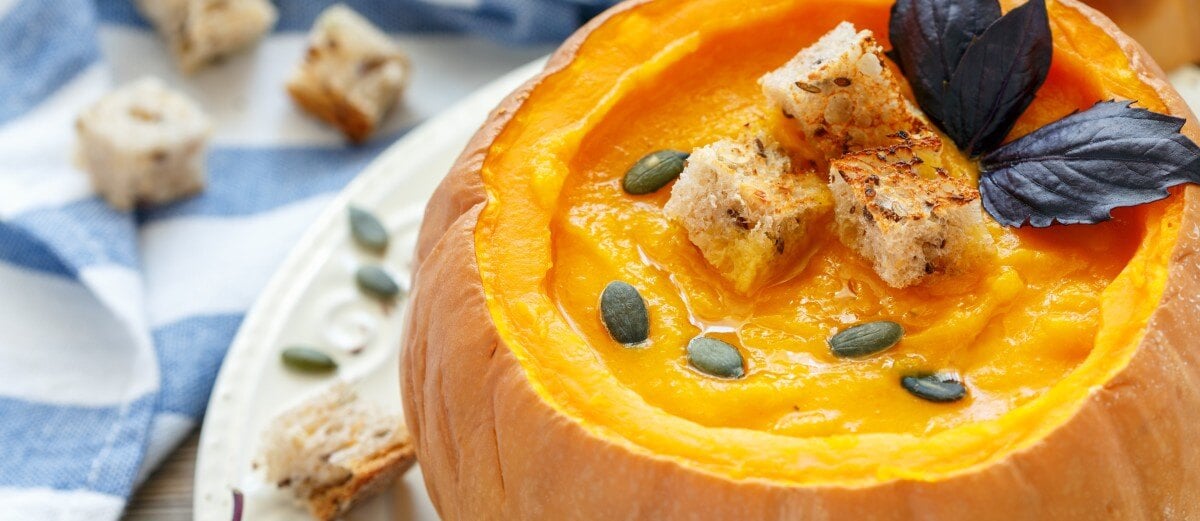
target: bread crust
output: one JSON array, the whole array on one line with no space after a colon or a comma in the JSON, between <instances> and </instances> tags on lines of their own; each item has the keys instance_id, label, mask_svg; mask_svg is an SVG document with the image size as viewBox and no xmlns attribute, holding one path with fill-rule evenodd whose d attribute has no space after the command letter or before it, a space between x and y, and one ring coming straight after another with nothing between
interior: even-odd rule
<instances>
[{"instance_id":1,"label":"bread crust","mask_svg":"<svg viewBox=\"0 0 1200 521\"><path fill-rule=\"evenodd\" d=\"M316 83L300 82L290 82L286 87L288 93L300 107L313 116L337 128L353 143L363 143L375 129L375 123L369 114L357 108L335 92Z\"/></svg>"},{"instance_id":2,"label":"bread crust","mask_svg":"<svg viewBox=\"0 0 1200 521\"><path fill-rule=\"evenodd\" d=\"M315 491L308 500L309 509L313 516L323 521L332 521L351 509L363 500L371 497L380 492L416 463L416 453L411 441L398 443L360 463L354 468L351 479L339 485Z\"/></svg>"},{"instance_id":3,"label":"bread crust","mask_svg":"<svg viewBox=\"0 0 1200 521\"><path fill-rule=\"evenodd\" d=\"M415 257L415 282L404 341L401 384L405 411L432 501L444 519L609 519L1006 520L1179 520L1200 518L1200 422L1194 421L1200 411L1200 350L1190 348L1200 317L1194 296L1200 289L1200 192L1192 185L1184 189L1183 231L1170 257L1168 285L1130 364L1086 398L1078 413L1034 445L981 468L972 468L938 481L888 481L861 487L794 486L756 479L735 480L594 436L574 419L560 413L538 396L519 361L498 333L487 306L475 254L475 228L486 201L480 170L491 144L532 91L546 77L570 63L588 33L611 17L647 2L634 0L617 6L579 30L551 59L545 72L506 98L474 137L428 205ZM1172 113L1190 119L1183 132L1194 141L1200 140L1192 115L1145 51L1101 14L1075 0L1055 0L1078 11L1114 36L1139 75L1158 91Z\"/></svg>"}]
</instances>

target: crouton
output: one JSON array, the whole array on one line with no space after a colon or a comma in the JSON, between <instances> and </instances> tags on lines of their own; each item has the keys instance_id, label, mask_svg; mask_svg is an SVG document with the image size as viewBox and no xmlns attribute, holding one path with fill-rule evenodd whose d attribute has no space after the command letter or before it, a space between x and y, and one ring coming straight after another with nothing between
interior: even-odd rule
<instances>
[{"instance_id":1,"label":"crouton","mask_svg":"<svg viewBox=\"0 0 1200 521\"><path fill-rule=\"evenodd\" d=\"M269 0L136 0L136 6L167 42L180 68L186 72L193 72L206 64L253 44L273 27L277 18L277 11Z\"/></svg>"},{"instance_id":2,"label":"crouton","mask_svg":"<svg viewBox=\"0 0 1200 521\"><path fill-rule=\"evenodd\" d=\"M877 44L870 31L857 32L852 24L844 22L778 69L763 76L759 82L766 97L773 108L792 120L807 140L828 160L850 152L887 145L894 140L894 135L902 131L915 134L929 127L921 113L905 97L893 73L884 65L882 48Z\"/></svg>"},{"instance_id":3,"label":"crouton","mask_svg":"<svg viewBox=\"0 0 1200 521\"><path fill-rule=\"evenodd\" d=\"M993 241L984 224L979 193L965 172L942 161L942 140L930 132L919 136L907 136L897 145L849 154L830 163L830 186L834 201L835 226L842 242L869 260L882 280L892 287L901 288L916 284L932 274L960 272L977 262L993 249Z\"/></svg>"},{"instance_id":4,"label":"crouton","mask_svg":"<svg viewBox=\"0 0 1200 521\"><path fill-rule=\"evenodd\" d=\"M297 499L305 502L313 516L322 520L331 520L340 516L362 500L382 490L415 463L415 447L400 416L384 414L372 404L364 402L344 384L337 384L331 389L311 400L281 414L271 422L264 433L259 461L265 468L266 479L278 486L290 488Z\"/></svg>"},{"instance_id":5,"label":"crouton","mask_svg":"<svg viewBox=\"0 0 1200 521\"><path fill-rule=\"evenodd\" d=\"M405 53L385 34L350 8L337 4L325 10L318 18L312 30L306 57L287 83L288 92L300 106L315 116L338 128L353 142L363 142L376 129L382 119L400 98L409 78L409 60Z\"/></svg>"},{"instance_id":6,"label":"crouton","mask_svg":"<svg viewBox=\"0 0 1200 521\"><path fill-rule=\"evenodd\" d=\"M197 193L205 187L205 149L211 125L207 117L195 102L183 95L169 89L157 78L145 78L110 93L82 112L76 120L77 156L81 167L89 173L94 188L113 207L119 210L128 210L139 204L160 204Z\"/></svg>"},{"instance_id":7,"label":"crouton","mask_svg":"<svg viewBox=\"0 0 1200 521\"><path fill-rule=\"evenodd\" d=\"M774 140L764 134L717 142L693 151L684 170L674 185L664 210L667 216L685 228L692 243L697 246L705 258L740 292L747 292L776 278L784 268L795 268L794 263L808 248L814 227L825 225L833 203L817 173L792 173L790 159Z\"/></svg>"}]
</instances>

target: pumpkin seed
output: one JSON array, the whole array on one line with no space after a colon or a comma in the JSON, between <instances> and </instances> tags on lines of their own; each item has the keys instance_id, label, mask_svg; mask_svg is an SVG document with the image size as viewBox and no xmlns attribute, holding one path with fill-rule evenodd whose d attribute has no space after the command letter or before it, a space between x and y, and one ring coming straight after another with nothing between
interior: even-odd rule
<instances>
[{"instance_id":1,"label":"pumpkin seed","mask_svg":"<svg viewBox=\"0 0 1200 521\"><path fill-rule=\"evenodd\" d=\"M643 157L630 168L626 173L623 180L623 188L628 194L640 195L655 192L680 175L684 168L684 162L689 157L688 153L672 150L661 150L649 154Z\"/></svg>"},{"instance_id":2,"label":"pumpkin seed","mask_svg":"<svg viewBox=\"0 0 1200 521\"><path fill-rule=\"evenodd\" d=\"M282 351L281 356L283 363L287 366L294 369L305 372L320 373L334 371L337 367L336 362L329 356L322 352L312 348L306 347L290 347Z\"/></svg>"},{"instance_id":3,"label":"pumpkin seed","mask_svg":"<svg viewBox=\"0 0 1200 521\"><path fill-rule=\"evenodd\" d=\"M967 391L964 385L952 376L931 374L912 376L905 376L901 378L901 385L912 394L917 397L928 401L940 403L955 402L965 397Z\"/></svg>"},{"instance_id":4,"label":"pumpkin seed","mask_svg":"<svg viewBox=\"0 0 1200 521\"><path fill-rule=\"evenodd\" d=\"M388 273L378 266L362 266L356 272L355 276L358 287L366 293L376 298L383 300L392 300L400 293L400 289L398 285Z\"/></svg>"},{"instance_id":5,"label":"pumpkin seed","mask_svg":"<svg viewBox=\"0 0 1200 521\"><path fill-rule=\"evenodd\" d=\"M889 321L875 321L854 326L838 333L829 339L828 343L834 355L843 358L868 356L885 350L897 344L904 334L904 329L900 324Z\"/></svg>"},{"instance_id":6,"label":"pumpkin seed","mask_svg":"<svg viewBox=\"0 0 1200 521\"><path fill-rule=\"evenodd\" d=\"M350 206L348 210L352 235L357 244L370 251L377 253L382 253L387 249L389 241L389 235L385 227L379 219L371 213L355 206Z\"/></svg>"},{"instance_id":7,"label":"pumpkin seed","mask_svg":"<svg viewBox=\"0 0 1200 521\"><path fill-rule=\"evenodd\" d=\"M742 378L745 374L743 358L737 348L721 340L702 336L694 338L688 343L687 350L689 362L693 367L702 372L713 376L725 378Z\"/></svg>"},{"instance_id":8,"label":"pumpkin seed","mask_svg":"<svg viewBox=\"0 0 1200 521\"><path fill-rule=\"evenodd\" d=\"M623 281L613 281L606 286L601 295L600 308L602 321L611 336L618 342L628 346L639 344L647 340L649 331L648 314L644 300L635 287Z\"/></svg>"}]
</instances>

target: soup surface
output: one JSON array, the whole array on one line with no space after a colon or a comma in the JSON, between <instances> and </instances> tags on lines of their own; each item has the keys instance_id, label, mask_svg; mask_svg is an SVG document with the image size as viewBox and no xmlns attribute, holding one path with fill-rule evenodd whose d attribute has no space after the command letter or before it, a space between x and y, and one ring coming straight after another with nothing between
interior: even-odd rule
<instances>
[{"instance_id":1,"label":"soup surface","mask_svg":"<svg viewBox=\"0 0 1200 521\"><path fill-rule=\"evenodd\" d=\"M1134 348L1165 283L1165 261L1178 227L1179 199L1117 212L1115 220L1094 226L1009 229L987 221L997 246L995 258L972 271L904 289L888 288L861 257L841 244L830 228L822 231L803 270L751 294L738 294L703 258L681 227L662 216L671 186L641 197L622 191L621 176L643 154L666 148L686 150L739 134L746 123L764 127L787 140L788 122L767 111L757 80L844 19L875 32L885 46L889 1L767 1L722 18L704 14L731 2L655 2L630 11L593 32L569 67L543 80L492 146L482 172L490 196L476 231L479 264L493 318L539 394L596 433L722 472L807 482L864 481L957 469L1005 454L1063 421L1093 385L1120 369ZM1057 49L1049 80L1012 134L1016 137L1105 98L1135 99L1149 110L1165 110L1153 88L1137 80L1117 43L1072 8L1050 4ZM599 319L599 294L613 279L633 283L647 300L651 323L649 344L631 349L612 341ZM899 321L908 332L896 348L864 359L849 360L832 357L826 340L840 329L871 320ZM684 346L701 333L736 345L746 361L747 377L730 381L705 375L689 367ZM968 388L967 399L945 405L919 400L899 386L900 376L932 371L954 371Z\"/></svg>"}]
</instances>

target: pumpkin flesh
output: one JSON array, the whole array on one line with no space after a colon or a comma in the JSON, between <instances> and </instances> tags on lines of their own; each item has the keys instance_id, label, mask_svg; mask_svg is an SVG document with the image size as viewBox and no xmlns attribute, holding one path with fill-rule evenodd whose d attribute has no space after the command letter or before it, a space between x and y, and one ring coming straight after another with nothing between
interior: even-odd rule
<instances>
[{"instance_id":1,"label":"pumpkin flesh","mask_svg":"<svg viewBox=\"0 0 1200 521\"><path fill-rule=\"evenodd\" d=\"M635 198L620 191L620 175L644 153L663 148L687 149L737 134L747 121L784 129L782 119L766 113L755 81L843 19L884 36L890 1L801 2L657 1L626 10L595 29L567 68L542 80L493 144L481 172L489 198L475 231L477 258L490 315L540 398L599 438L713 473L807 485L862 485L898 478L932 480L992 462L1034 443L1070 417L1094 387L1107 382L1132 356L1166 283L1167 258L1175 242L1181 213L1181 198L1118 213L1114 221L1101 225L1016 231L992 226L1000 250L994 263L975 272L900 291L884 286L865 263L830 235L819 239L805 270L751 295L738 295L709 268L682 231L660 216L669 190ZM1129 98L1152 110L1166 110L1155 90L1141 80L1116 42L1072 7L1050 3L1056 57L1047 83L1013 133L1018 136L1101 99ZM619 278L640 288L651 310L651 345L629 350L608 339L596 313L598 295L606 283ZM834 360L824 341L832 332L861 320L890 319L903 323L910 333L897 348L863 361ZM690 370L682 353L687 340L704 331L740 347L747 360L748 377L737 381L714 380ZM898 378L915 370L956 368L971 388L970 399L951 405L921 402L900 389Z\"/></svg>"}]
</instances>

